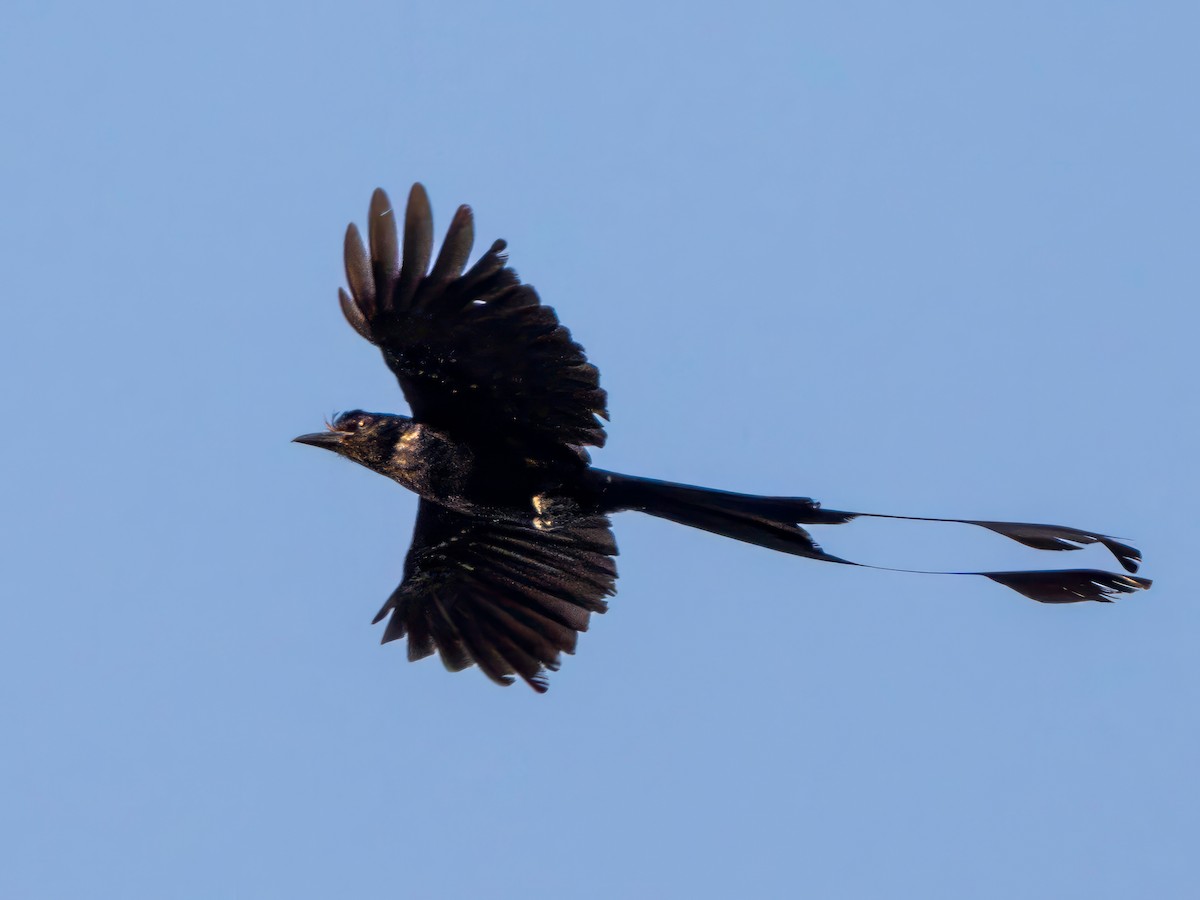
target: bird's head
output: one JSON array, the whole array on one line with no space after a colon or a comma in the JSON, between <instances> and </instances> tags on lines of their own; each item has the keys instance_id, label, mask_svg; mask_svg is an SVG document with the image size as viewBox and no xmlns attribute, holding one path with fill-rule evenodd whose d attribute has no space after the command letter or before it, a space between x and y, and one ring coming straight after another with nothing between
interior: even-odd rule
<instances>
[{"instance_id":1,"label":"bird's head","mask_svg":"<svg viewBox=\"0 0 1200 900\"><path fill-rule=\"evenodd\" d=\"M353 410L336 415L332 422L326 422L326 431L301 435L292 440L296 442L327 449L370 468L378 470L387 464L398 441L414 428L414 424L409 417Z\"/></svg>"}]
</instances>

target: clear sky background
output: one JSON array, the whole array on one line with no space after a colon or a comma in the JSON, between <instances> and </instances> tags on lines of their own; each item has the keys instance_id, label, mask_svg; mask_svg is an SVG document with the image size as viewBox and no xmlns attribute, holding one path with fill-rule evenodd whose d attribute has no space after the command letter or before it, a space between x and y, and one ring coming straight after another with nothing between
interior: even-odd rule
<instances>
[{"instance_id":1,"label":"clear sky background","mask_svg":"<svg viewBox=\"0 0 1200 900\"><path fill-rule=\"evenodd\" d=\"M645 897L1194 898L1200 872L1197 459L1198 7L1189 2L817 3L13 3L1 26L0 357L6 394L0 773L0 895L9 898ZM840 508L1055 522L1126 536L1143 549L1154 590L1113 605L1040 606L982 579L913 577L815 564L627 513L617 518L621 591L543 696L404 658L368 621L399 579L416 500L370 472L288 441L340 408L406 411L392 376L337 311L342 232L380 185L399 198L416 179L429 186L439 232L461 201L476 207L480 242L508 238L513 262L585 346L611 396L610 446L594 456L606 468L744 491L811 495ZM1114 565L1101 551L1051 556L965 529L856 523L820 536L830 551L885 564L997 568Z\"/></svg>"}]
</instances>

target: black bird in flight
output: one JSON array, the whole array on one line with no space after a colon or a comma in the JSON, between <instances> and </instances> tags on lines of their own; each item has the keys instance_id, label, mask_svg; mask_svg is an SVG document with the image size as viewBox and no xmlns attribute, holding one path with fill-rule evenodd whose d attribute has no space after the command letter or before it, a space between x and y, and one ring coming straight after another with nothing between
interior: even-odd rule
<instances>
[{"instance_id":1,"label":"black bird in flight","mask_svg":"<svg viewBox=\"0 0 1200 900\"><path fill-rule=\"evenodd\" d=\"M338 291L344 316L362 337L379 347L411 407L412 417L355 410L340 415L323 431L294 439L339 454L400 483L420 496L413 539L401 581L373 621L387 619L383 642L407 636L410 661L437 653L453 672L477 664L490 679L506 686L518 676L539 692L547 690L546 671L558 669L561 653L572 653L592 614L606 612L605 598L615 593L615 545L608 514L629 509L790 554L847 565L864 565L825 553L802 526L842 524L860 516L974 524L1039 550L1072 550L1098 542L1110 550L1129 574L1138 571L1139 551L1103 534L1052 525L898 516L828 510L809 498L752 496L624 475L593 468L585 448L605 443L606 393L599 386L598 372L549 306L506 265L505 242L498 240L467 270L473 239L471 208L459 206L432 268L433 228L427 192L417 183L409 194L401 249L392 204L381 189L373 194L369 214L369 254L355 225L348 226L344 252L349 292ZM1042 603L1104 601L1151 586L1150 579L1096 570L929 573L981 575Z\"/></svg>"}]
</instances>

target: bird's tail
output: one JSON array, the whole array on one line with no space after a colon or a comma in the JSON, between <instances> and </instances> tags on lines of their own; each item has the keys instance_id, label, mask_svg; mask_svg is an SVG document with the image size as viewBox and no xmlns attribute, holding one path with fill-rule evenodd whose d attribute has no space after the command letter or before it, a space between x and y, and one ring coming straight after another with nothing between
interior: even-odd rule
<instances>
[{"instance_id":1,"label":"bird's tail","mask_svg":"<svg viewBox=\"0 0 1200 900\"><path fill-rule=\"evenodd\" d=\"M593 469L604 512L635 510L702 530L787 553L840 564L923 574L979 575L988 578L1042 603L1067 603L1088 600L1108 602L1119 595L1151 587L1152 580L1134 576L1142 557L1134 547L1105 535L1062 526L980 520L944 519L829 510L810 498L767 497L726 492ZM1112 552L1129 575L1090 569L984 572L949 572L901 569L859 563L825 553L802 525L838 525L859 517L866 517L964 524L982 527L1037 550L1072 551L1092 543L1100 543Z\"/></svg>"}]
</instances>

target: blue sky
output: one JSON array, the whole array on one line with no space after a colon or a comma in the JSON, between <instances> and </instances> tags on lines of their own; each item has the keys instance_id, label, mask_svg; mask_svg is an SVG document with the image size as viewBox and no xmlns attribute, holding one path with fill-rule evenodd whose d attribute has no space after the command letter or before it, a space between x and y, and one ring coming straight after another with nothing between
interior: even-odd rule
<instances>
[{"instance_id":1,"label":"blue sky","mask_svg":"<svg viewBox=\"0 0 1200 900\"><path fill-rule=\"evenodd\" d=\"M1195 598L1197 241L1196 6L1186 3L607 3L79 4L17 2L1 27L1 350L11 438L4 445L6 620L1 657L0 895L19 898L638 897L1189 898L1197 882L1200 616ZM1042 607L981 579L929 578L817 565L627 513L617 518L621 591L543 696L406 660L368 621L398 580L416 506L412 495L366 471L288 441L339 408L405 411L392 377L337 312L341 235L379 185L400 197L414 179L427 184L440 230L461 201L476 207L480 242L506 237L514 266L555 307L601 369L613 416L603 467L742 491L812 495L837 508L1064 523L1128 537L1144 550L1153 591L1110 606ZM883 564L965 567L1109 565L1100 551L1051 558L966 529L858 523L820 535L828 550Z\"/></svg>"}]
</instances>

